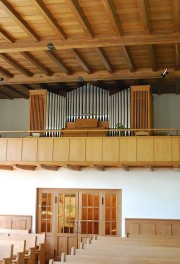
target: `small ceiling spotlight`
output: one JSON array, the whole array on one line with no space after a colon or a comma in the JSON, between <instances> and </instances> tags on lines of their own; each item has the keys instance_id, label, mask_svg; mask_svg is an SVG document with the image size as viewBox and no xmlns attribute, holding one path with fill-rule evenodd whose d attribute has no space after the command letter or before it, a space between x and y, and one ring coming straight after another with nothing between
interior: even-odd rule
<instances>
[{"instance_id":1,"label":"small ceiling spotlight","mask_svg":"<svg viewBox=\"0 0 180 264\"><path fill-rule=\"evenodd\" d=\"M1 83L5 80L4 79L2 76L0 79L0 83Z\"/></svg>"},{"instance_id":2,"label":"small ceiling spotlight","mask_svg":"<svg viewBox=\"0 0 180 264\"><path fill-rule=\"evenodd\" d=\"M84 81L83 77L79 76L78 76L77 80L79 81L77 82L84 82Z\"/></svg>"},{"instance_id":3,"label":"small ceiling spotlight","mask_svg":"<svg viewBox=\"0 0 180 264\"><path fill-rule=\"evenodd\" d=\"M55 51L57 49L55 48L53 43L48 43L47 46L50 51Z\"/></svg>"},{"instance_id":4,"label":"small ceiling spotlight","mask_svg":"<svg viewBox=\"0 0 180 264\"><path fill-rule=\"evenodd\" d=\"M163 73L161 74L161 78L165 78L168 73L168 69L165 69Z\"/></svg>"}]
</instances>

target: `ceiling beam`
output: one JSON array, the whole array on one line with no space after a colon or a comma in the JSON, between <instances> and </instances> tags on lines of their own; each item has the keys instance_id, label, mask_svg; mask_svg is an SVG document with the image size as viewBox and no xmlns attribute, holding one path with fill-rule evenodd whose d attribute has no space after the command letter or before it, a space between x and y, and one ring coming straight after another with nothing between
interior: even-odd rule
<instances>
[{"instance_id":1,"label":"ceiling beam","mask_svg":"<svg viewBox=\"0 0 180 264\"><path fill-rule=\"evenodd\" d=\"M70 75L71 73L67 67L62 63L60 59L56 54L54 51L45 51L48 56L58 65L60 69L64 71L67 75Z\"/></svg>"},{"instance_id":2,"label":"ceiling beam","mask_svg":"<svg viewBox=\"0 0 180 264\"><path fill-rule=\"evenodd\" d=\"M8 85L4 85L5 88L8 89L13 92L17 94L26 99L30 98L28 97L30 96L28 96L23 93L19 91L15 88Z\"/></svg>"},{"instance_id":3,"label":"ceiling beam","mask_svg":"<svg viewBox=\"0 0 180 264\"><path fill-rule=\"evenodd\" d=\"M145 0L138 0L137 3L138 1L138 6L141 18L142 25L144 30L145 34L151 34L151 32L149 22L147 10L147 1Z\"/></svg>"},{"instance_id":4,"label":"ceiling beam","mask_svg":"<svg viewBox=\"0 0 180 264\"><path fill-rule=\"evenodd\" d=\"M71 51L73 55L79 63L84 70L88 73L91 73L91 71L87 63L83 57L81 56L80 52L76 49L71 49Z\"/></svg>"},{"instance_id":5,"label":"ceiling beam","mask_svg":"<svg viewBox=\"0 0 180 264\"><path fill-rule=\"evenodd\" d=\"M113 81L118 80L124 80L128 79L130 80L135 78L138 79L147 79L156 78L154 79L160 78L160 77L162 73L162 69L158 70L155 72L150 69L144 70L140 69L135 72L131 72L128 70L116 70L115 72L111 73L107 72L106 70L102 71L94 72L90 74L88 74L84 72L78 72L74 73L71 75L66 75L63 73L57 73L52 76L49 76L41 74L35 74L30 78L23 75L17 75L12 78L5 78L3 82L3 84L37 84L56 82L77 82L79 76L81 76L85 81L94 82L94 80L98 81L113 80ZM172 77L179 77L180 75L180 71L176 71L172 68L168 68L169 74Z\"/></svg>"},{"instance_id":6,"label":"ceiling beam","mask_svg":"<svg viewBox=\"0 0 180 264\"><path fill-rule=\"evenodd\" d=\"M180 69L180 44L179 43L175 43L175 69L178 70Z\"/></svg>"},{"instance_id":7,"label":"ceiling beam","mask_svg":"<svg viewBox=\"0 0 180 264\"><path fill-rule=\"evenodd\" d=\"M8 94L3 91L1 91L1 86L0 88L0 94L1 94L7 99L13 100L13 97L9 96L9 94ZM2 88L3 88L3 87L2 86Z\"/></svg>"},{"instance_id":8,"label":"ceiling beam","mask_svg":"<svg viewBox=\"0 0 180 264\"><path fill-rule=\"evenodd\" d=\"M32 29L29 25L21 16L13 7L7 0L1 0L0 3L0 7L14 20L17 24L19 26L31 37L35 40L39 41L40 39L39 35Z\"/></svg>"},{"instance_id":9,"label":"ceiling beam","mask_svg":"<svg viewBox=\"0 0 180 264\"><path fill-rule=\"evenodd\" d=\"M6 31L1 28L0 29L0 36L4 39L9 43L14 43L15 41Z\"/></svg>"},{"instance_id":10,"label":"ceiling beam","mask_svg":"<svg viewBox=\"0 0 180 264\"><path fill-rule=\"evenodd\" d=\"M7 70L0 66L0 71L3 75L8 77L9 78L13 78L14 74L11 73Z\"/></svg>"},{"instance_id":11,"label":"ceiling beam","mask_svg":"<svg viewBox=\"0 0 180 264\"><path fill-rule=\"evenodd\" d=\"M135 72L135 66L132 60L132 58L128 47L124 46L125 47L122 47L123 52L126 59L126 61L131 72Z\"/></svg>"},{"instance_id":12,"label":"ceiling beam","mask_svg":"<svg viewBox=\"0 0 180 264\"><path fill-rule=\"evenodd\" d=\"M53 73L51 71L44 66L33 56L29 53L27 52L22 52L21 54L35 66L42 72L45 74L49 75L50 77Z\"/></svg>"},{"instance_id":13,"label":"ceiling beam","mask_svg":"<svg viewBox=\"0 0 180 264\"><path fill-rule=\"evenodd\" d=\"M176 91L176 95L179 95L180 93L180 78L178 77L179 78L175 78Z\"/></svg>"},{"instance_id":14,"label":"ceiling beam","mask_svg":"<svg viewBox=\"0 0 180 264\"><path fill-rule=\"evenodd\" d=\"M107 14L108 14L109 18L111 22L111 24L115 33L118 35L123 35L123 31L120 23L118 15L116 11L116 9L112 0L103 0L103 4Z\"/></svg>"},{"instance_id":15,"label":"ceiling beam","mask_svg":"<svg viewBox=\"0 0 180 264\"><path fill-rule=\"evenodd\" d=\"M148 45L148 46L150 57L152 68L153 71L157 71L157 66L156 57L155 50L153 45Z\"/></svg>"},{"instance_id":16,"label":"ceiling beam","mask_svg":"<svg viewBox=\"0 0 180 264\"><path fill-rule=\"evenodd\" d=\"M111 73L113 72L113 69L111 64L108 58L103 49L104 48L96 48L96 51L104 65L108 72Z\"/></svg>"},{"instance_id":17,"label":"ceiling beam","mask_svg":"<svg viewBox=\"0 0 180 264\"><path fill-rule=\"evenodd\" d=\"M175 33L179 33L180 31L180 15L179 17L180 9L180 4L179 0L173 0L173 16L174 20L173 18L174 24L174 31Z\"/></svg>"},{"instance_id":18,"label":"ceiling beam","mask_svg":"<svg viewBox=\"0 0 180 264\"><path fill-rule=\"evenodd\" d=\"M88 20L79 4L77 0L66 0L66 1L68 5L71 9L72 11L75 15L78 20L80 25L83 29L86 34L91 37L95 37L93 36L95 35L93 30L91 26L88 21Z\"/></svg>"},{"instance_id":19,"label":"ceiling beam","mask_svg":"<svg viewBox=\"0 0 180 264\"><path fill-rule=\"evenodd\" d=\"M62 40L54 39L53 43L57 50L63 50L83 48L109 47L120 47L125 45L128 46L139 46L153 44L173 44L180 41L180 35L178 34L153 35L144 35L140 35L124 36L98 36L95 38L70 39ZM0 48L0 53L14 53L26 51L35 51L35 52L48 50L47 43L53 39L50 40L42 40L38 42L25 41L21 42L17 42L13 44L5 43L1 43Z\"/></svg>"},{"instance_id":20,"label":"ceiling beam","mask_svg":"<svg viewBox=\"0 0 180 264\"><path fill-rule=\"evenodd\" d=\"M33 72L32 74L29 70L25 68L21 65L15 60L8 55L6 54L0 54L0 57L3 59L19 71L25 75L29 77L33 76Z\"/></svg>"},{"instance_id":21,"label":"ceiling beam","mask_svg":"<svg viewBox=\"0 0 180 264\"><path fill-rule=\"evenodd\" d=\"M52 28L54 31L60 38L64 39L68 38L67 37L61 26L59 25L57 21L53 16L52 14L43 2L42 0L31 0L38 9L39 10L41 14L47 22Z\"/></svg>"}]
</instances>

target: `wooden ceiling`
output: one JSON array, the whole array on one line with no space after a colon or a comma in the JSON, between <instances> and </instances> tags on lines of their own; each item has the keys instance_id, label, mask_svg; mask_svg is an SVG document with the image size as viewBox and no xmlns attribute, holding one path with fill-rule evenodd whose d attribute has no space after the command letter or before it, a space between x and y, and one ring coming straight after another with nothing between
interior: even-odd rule
<instances>
[{"instance_id":1,"label":"wooden ceiling","mask_svg":"<svg viewBox=\"0 0 180 264\"><path fill-rule=\"evenodd\" d=\"M174 0L50 0L0 0L0 98L29 98L29 90L36 89L46 89L60 94L80 86L84 83L91 83L97 86L107 89L112 93L123 90L132 85L150 84L154 93L160 94L165 93L172 93L179 94L180 88L180 0ZM167 67L169 73L165 79L160 76Z\"/></svg>"}]
</instances>

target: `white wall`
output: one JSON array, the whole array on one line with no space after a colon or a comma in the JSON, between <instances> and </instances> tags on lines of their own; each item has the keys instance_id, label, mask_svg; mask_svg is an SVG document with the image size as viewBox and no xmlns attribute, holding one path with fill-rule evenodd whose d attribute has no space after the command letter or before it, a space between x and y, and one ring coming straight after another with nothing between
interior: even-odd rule
<instances>
[{"instance_id":1,"label":"white wall","mask_svg":"<svg viewBox=\"0 0 180 264\"><path fill-rule=\"evenodd\" d=\"M122 231L124 236L124 218L155 218L176 219L180 219L180 212L179 208L180 200L180 194L179 190L180 182L180 172L174 171L171 169L156 169L155 171L151 172L145 169L138 170L134 169L130 171L125 171L121 169L108 169L105 171L98 171L92 168L84 169L81 171L74 171L62 168L57 171L49 171L38 168L37 171L27 171L16 169L13 171L0 171L0 181L1 185L0 198L0 214L8 214L33 215L33 230L35 230L36 193L36 188L77 188L100 189L122 189L122 214L123 222Z\"/></svg>"},{"instance_id":2,"label":"white wall","mask_svg":"<svg viewBox=\"0 0 180 264\"><path fill-rule=\"evenodd\" d=\"M18 169L11 171L0 171L0 214L20 214L33 216L33 230L35 230L36 194L36 189L42 187L53 188L65 188L122 189L122 199L123 235L124 233L124 219L136 217L145 218L155 218L180 219L180 212L179 208L180 202L180 193L179 189L180 183L180 172L176 172L171 169L157 169L151 173L145 169L139 170L134 169L128 172L118 169L108 169L103 172L92 169L84 169L79 172L62 168L56 172L52 172L41 169L37 169L37 171L25 171ZM0 130L24 130L28 129L28 100L20 99L14 100L0 100ZM180 110L180 95L154 95L154 121L155 127L180 127L180 120L179 116Z\"/></svg>"}]
</instances>

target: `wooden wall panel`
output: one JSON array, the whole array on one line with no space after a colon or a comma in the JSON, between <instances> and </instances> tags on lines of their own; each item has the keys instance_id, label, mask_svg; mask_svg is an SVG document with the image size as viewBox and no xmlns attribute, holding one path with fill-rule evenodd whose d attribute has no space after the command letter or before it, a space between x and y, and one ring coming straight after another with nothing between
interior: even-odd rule
<instances>
[{"instance_id":1,"label":"wooden wall panel","mask_svg":"<svg viewBox=\"0 0 180 264\"><path fill-rule=\"evenodd\" d=\"M136 218L138 219L132 218L128 218L126 219L125 220L125 228L126 236L132 236L137 235L150 236L154 235L161 236L175 236L180 237L180 220L168 219L146 219Z\"/></svg>"},{"instance_id":2,"label":"wooden wall panel","mask_svg":"<svg viewBox=\"0 0 180 264\"><path fill-rule=\"evenodd\" d=\"M94 162L102 161L102 138L86 138L86 161L96 161Z\"/></svg>"},{"instance_id":3,"label":"wooden wall panel","mask_svg":"<svg viewBox=\"0 0 180 264\"><path fill-rule=\"evenodd\" d=\"M171 149L172 157L171 155L172 161L180 161L180 141L179 137L175 137L171 139Z\"/></svg>"},{"instance_id":4,"label":"wooden wall panel","mask_svg":"<svg viewBox=\"0 0 180 264\"><path fill-rule=\"evenodd\" d=\"M53 153L53 138L39 138L38 141L38 161L52 161Z\"/></svg>"},{"instance_id":5,"label":"wooden wall panel","mask_svg":"<svg viewBox=\"0 0 180 264\"><path fill-rule=\"evenodd\" d=\"M0 142L0 162L2 162L6 161L7 149L7 139L1 139Z\"/></svg>"},{"instance_id":6,"label":"wooden wall panel","mask_svg":"<svg viewBox=\"0 0 180 264\"><path fill-rule=\"evenodd\" d=\"M153 138L146 137L140 138L142 137L138 138L137 139L137 161L153 161Z\"/></svg>"},{"instance_id":7,"label":"wooden wall panel","mask_svg":"<svg viewBox=\"0 0 180 264\"><path fill-rule=\"evenodd\" d=\"M169 161L170 163L171 159L171 138L169 137L154 137L154 161Z\"/></svg>"},{"instance_id":8,"label":"wooden wall panel","mask_svg":"<svg viewBox=\"0 0 180 264\"><path fill-rule=\"evenodd\" d=\"M128 162L132 161L136 161L136 138L134 137L130 137L126 138L124 137L120 137L120 161L126 162L126 161Z\"/></svg>"},{"instance_id":9,"label":"wooden wall panel","mask_svg":"<svg viewBox=\"0 0 180 264\"><path fill-rule=\"evenodd\" d=\"M112 138L114 139L108 138L104 138L102 142L103 142L102 157L102 161L118 162L119 160L119 138Z\"/></svg>"},{"instance_id":10,"label":"wooden wall panel","mask_svg":"<svg viewBox=\"0 0 180 264\"><path fill-rule=\"evenodd\" d=\"M68 161L69 159L69 140L71 139L67 138L54 138L53 156L53 161Z\"/></svg>"},{"instance_id":11,"label":"wooden wall panel","mask_svg":"<svg viewBox=\"0 0 180 264\"><path fill-rule=\"evenodd\" d=\"M81 161L79 162L85 161L85 138L71 138L70 141L70 150L69 161Z\"/></svg>"},{"instance_id":12,"label":"wooden wall panel","mask_svg":"<svg viewBox=\"0 0 180 264\"><path fill-rule=\"evenodd\" d=\"M21 161L22 149L22 139L19 139L16 138L12 139L8 139L7 144L7 161Z\"/></svg>"},{"instance_id":13,"label":"wooden wall panel","mask_svg":"<svg viewBox=\"0 0 180 264\"><path fill-rule=\"evenodd\" d=\"M20 215L0 215L0 228L15 229L25 230L27 229L31 230L32 228L32 216Z\"/></svg>"},{"instance_id":14,"label":"wooden wall panel","mask_svg":"<svg viewBox=\"0 0 180 264\"><path fill-rule=\"evenodd\" d=\"M25 138L24 140L23 138L22 147L22 161L33 162L37 161L37 139L29 138Z\"/></svg>"}]
</instances>

